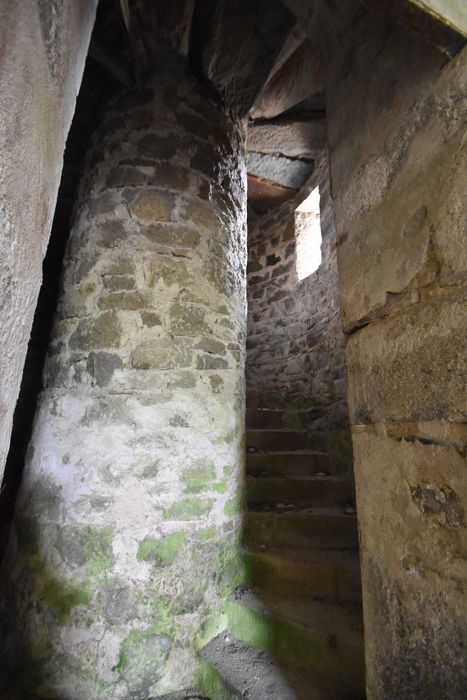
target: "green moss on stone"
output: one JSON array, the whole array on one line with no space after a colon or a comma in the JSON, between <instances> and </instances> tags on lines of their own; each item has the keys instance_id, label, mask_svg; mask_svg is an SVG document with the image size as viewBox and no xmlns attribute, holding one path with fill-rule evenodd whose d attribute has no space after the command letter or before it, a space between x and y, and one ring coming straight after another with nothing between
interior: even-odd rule
<instances>
[{"instance_id":1,"label":"green moss on stone","mask_svg":"<svg viewBox=\"0 0 467 700\"><path fill-rule=\"evenodd\" d=\"M234 497L226 501L224 508L224 514L227 516L233 516L238 514L242 512L243 506L243 499L240 493Z\"/></svg>"},{"instance_id":2,"label":"green moss on stone","mask_svg":"<svg viewBox=\"0 0 467 700\"><path fill-rule=\"evenodd\" d=\"M200 518L210 512L212 505L212 500L206 500L202 501L196 498L186 498L172 504L169 508L164 511L165 518L171 520L188 520Z\"/></svg>"},{"instance_id":3,"label":"green moss on stone","mask_svg":"<svg viewBox=\"0 0 467 700\"><path fill-rule=\"evenodd\" d=\"M229 483L226 479L225 479L221 481L214 484L213 484L212 488L215 492L220 493L226 493L228 489Z\"/></svg>"},{"instance_id":4,"label":"green moss on stone","mask_svg":"<svg viewBox=\"0 0 467 700\"><path fill-rule=\"evenodd\" d=\"M159 541L152 537L146 537L138 544L137 559L139 561L145 561L152 560L155 556L156 549Z\"/></svg>"},{"instance_id":5,"label":"green moss on stone","mask_svg":"<svg viewBox=\"0 0 467 700\"><path fill-rule=\"evenodd\" d=\"M113 539L113 531L111 526L101 527L94 527L82 524L74 524L59 527L55 547L66 564L73 569L78 567L86 569L86 574L91 577L97 577L104 573L112 570L114 563L114 559L112 543Z\"/></svg>"},{"instance_id":6,"label":"green moss on stone","mask_svg":"<svg viewBox=\"0 0 467 700\"><path fill-rule=\"evenodd\" d=\"M69 581L61 581L53 577L49 577L44 569L36 573L35 588L35 597L45 602L48 606L58 624L62 625L66 622L73 608L79 605L87 605L91 601L92 594L88 583L72 583Z\"/></svg>"},{"instance_id":7,"label":"green moss on stone","mask_svg":"<svg viewBox=\"0 0 467 700\"><path fill-rule=\"evenodd\" d=\"M159 540L152 537L147 537L139 543L137 557L138 561L152 561L161 565L170 565L176 558L185 541L185 533L179 532L170 534Z\"/></svg>"},{"instance_id":8,"label":"green moss on stone","mask_svg":"<svg viewBox=\"0 0 467 700\"><path fill-rule=\"evenodd\" d=\"M217 445L224 444L231 444L234 442L237 432L235 428L232 428L230 425L219 431L216 438L213 443Z\"/></svg>"},{"instance_id":9,"label":"green moss on stone","mask_svg":"<svg viewBox=\"0 0 467 700\"><path fill-rule=\"evenodd\" d=\"M149 688L156 682L165 663L173 640L168 636L160 633L157 627L153 626L146 630L133 630L122 642L120 646L119 657L116 670L134 690L138 697L149 697Z\"/></svg>"},{"instance_id":10,"label":"green moss on stone","mask_svg":"<svg viewBox=\"0 0 467 700\"><path fill-rule=\"evenodd\" d=\"M214 698L217 700L236 700L237 694L230 690L220 674L204 659L199 659L197 672L196 675L196 684L207 697Z\"/></svg>"},{"instance_id":11,"label":"green moss on stone","mask_svg":"<svg viewBox=\"0 0 467 700\"><path fill-rule=\"evenodd\" d=\"M273 633L270 618L261 614L247 606L232 600L227 600L227 611L229 622L229 628L235 635L262 650L270 650L273 642Z\"/></svg>"},{"instance_id":12,"label":"green moss on stone","mask_svg":"<svg viewBox=\"0 0 467 700\"><path fill-rule=\"evenodd\" d=\"M184 491L188 493L199 493L207 489L208 483L216 478L216 471L215 466L213 463L206 460L199 460L184 472L181 478L184 485Z\"/></svg>"},{"instance_id":13,"label":"green moss on stone","mask_svg":"<svg viewBox=\"0 0 467 700\"><path fill-rule=\"evenodd\" d=\"M199 532L197 536L200 541L208 541L212 540L215 536L216 532L216 530L214 527L210 527Z\"/></svg>"},{"instance_id":14,"label":"green moss on stone","mask_svg":"<svg viewBox=\"0 0 467 700\"><path fill-rule=\"evenodd\" d=\"M111 570L114 564L114 559L112 543L113 539L113 531L111 525L104 528L94 528L88 527L86 530L86 539L85 550L86 566L88 571L91 576L98 576L104 572Z\"/></svg>"}]
</instances>

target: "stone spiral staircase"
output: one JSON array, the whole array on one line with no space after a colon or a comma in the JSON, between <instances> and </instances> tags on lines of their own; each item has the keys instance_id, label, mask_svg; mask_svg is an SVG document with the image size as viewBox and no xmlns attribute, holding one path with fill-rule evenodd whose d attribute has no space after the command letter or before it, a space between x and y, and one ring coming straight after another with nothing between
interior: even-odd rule
<instances>
[{"instance_id":1,"label":"stone spiral staircase","mask_svg":"<svg viewBox=\"0 0 467 700\"><path fill-rule=\"evenodd\" d=\"M339 443L339 433L311 433L286 428L286 414L281 410L262 409L255 401L247 414L247 511L245 519L244 556L248 584L237 588L228 604L228 630L219 635L201 650L203 687L213 700L232 700L239 697L254 700L352 700L364 697L364 665L358 537L352 480L348 477L349 467L334 447ZM195 694L182 697L204 697Z\"/></svg>"}]
</instances>

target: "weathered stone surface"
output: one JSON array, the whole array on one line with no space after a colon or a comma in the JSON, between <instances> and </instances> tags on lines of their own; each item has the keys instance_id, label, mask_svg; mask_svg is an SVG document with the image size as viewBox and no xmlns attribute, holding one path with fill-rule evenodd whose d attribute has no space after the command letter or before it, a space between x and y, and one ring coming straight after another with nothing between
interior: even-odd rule
<instances>
[{"instance_id":1,"label":"weathered stone surface","mask_svg":"<svg viewBox=\"0 0 467 700\"><path fill-rule=\"evenodd\" d=\"M217 2L207 2L195 7L192 30L192 43L196 61L208 79L212 82L228 104L231 104L236 113L243 115L247 114L264 83L287 37L292 30L295 22L291 13L277 0L258 0L253 3L241 0L233 4L227 0Z\"/></svg>"},{"instance_id":2,"label":"weathered stone surface","mask_svg":"<svg viewBox=\"0 0 467 700\"><path fill-rule=\"evenodd\" d=\"M296 50L284 65L270 79L251 110L251 115L254 119L261 118L273 118L290 109L306 98L322 91L323 87L323 75L320 56L313 44L309 40L305 40Z\"/></svg>"},{"instance_id":3,"label":"weathered stone surface","mask_svg":"<svg viewBox=\"0 0 467 700\"><path fill-rule=\"evenodd\" d=\"M76 329L69 338L69 347L74 350L89 350L95 348L99 348L118 347L120 343L121 327L115 312L110 311L97 315L93 318L84 319L79 322Z\"/></svg>"},{"instance_id":4,"label":"weathered stone surface","mask_svg":"<svg viewBox=\"0 0 467 700\"><path fill-rule=\"evenodd\" d=\"M184 229L179 226L151 225L143 229L143 233L150 241L163 246L188 248L189 249L195 248L199 244L200 238L199 233L189 228Z\"/></svg>"},{"instance_id":5,"label":"weathered stone surface","mask_svg":"<svg viewBox=\"0 0 467 700\"><path fill-rule=\"evenodd\" d=\"M177 367L187 367L191 365L191 349L190 344L180 341L176 344L163 338L158 338L139 345L131 352L131 360L132 366L136 369L173 369Z\"/></svg>"},{"instance_id":6,"label":"weathered stone surface","mask_svg":"<svg viewBox=\"0 0 467 700\"><path fill-rule=\"evenodd\" d=\"M250 150L247 155L247 169L248 173L275 182L284 187L295 189L301 188L312 174L314 167L314 162L300 159L290 159L283 156L256 153Z\"/></svg>"},{"instance_id":7,"label":"weathered stone surface","mask_svg":"<svg viewBox=\"0 0 467 700\"><path fill-rule=\"evenodd\" d=\"M332 213L326 160L323 154L311 179L313 186L319 186L320 193L323 263L311 276L299 281L297 271L297 249L294 242L299 239L301 227L307 225L306 214L296 214L295 210L308 193L308 189L299 193L288 203L276 210L252 220L250 224L248 275L249 312L247 350L247 391L250 396L257 396L260 404L285 409L291 426L331 430L348 426L347 408L345 394L344 337L341 326L334 224Z\"/></svg>"},{"instance_id":8,"label":"weathered stone surface","mask_svg":"<svg viewBox=\"0 0 467 700\"><path fill-rule=\"evenodd\" d=\"M162 322L159 315L155 312L143 311L141 314L141 318L144 325L151 327L162 325Z\"/></svg>"},{"instance_id":9,"label":"weathered stone surface","mask_svg":"<svg viewBox=\"0 0 467 700\"><path fill-rule=\"evenodd\" d=\"M215 211L201 200L189 200L185 202L183 212L184 217L198 226L201 230L215 232L219 225L219 220Z\"/></svg>"},{"instance_id":10,"label":"weathered stone surface","mask_svg":"<svg viewBox=\"0 0 467 700\"><path fill-rule=\"evenodd\" d=\"M108 107L82 182L67 254L46 376L19 499L3 585L4 596L0 616L7 660L30 691L71 700L146 698L193 684L199 635L222 614L224 600L241 569L239 558L240 513L232 508L243 467L243 370L246 311L245 294L245 173L242 155L243 128L202 96L195 81L178 68L158 72L156 87L145 93L145 116L141 118L139 91ZM201 171L190 169L191 143L197 142L196 120L177 120L179 99L173 88L210 117L215 167L230 203L227 216L222 198L200 198ZM230 286L212 284L205 273L205 266L214 267ZM149 164L127 164L142 156ZM135 166L146 177L134 178ZM121 107L125 117L113 119Z\"/></svg>"},{"instance_id":11,"label":"weathered stone surface","mask_svg":"<svg viewBox=\"0 0 467 700\"><path fill-rule=\"evenodd\" d=\"M120 369L122 366L122 360L118 355L104 352L91 352L88 357L87 364L87 370L94 378L98 386L104 386L108 384L112 377L116 369Z\"/></svg>"},{"instance_id":12,"label":"weathered stone surface","mask_svg":"<svg viewBox=\"0 0 467 700\"><path fill-rule=\"evenodd\" d=\"M467 418L467 393L466 389L467 351L465 340L465 329L467 318L467 305L463 289L456 293L447 294L421 306L417 305L398 316L370 324L352 335L347 346L347 366L349 378L349 409L353 423L375 423L380 422L437 420L461 421Z\"/></svg>"},{"instance_id":13,"label":"weathered stone surface","mask_svg":"<svg viewBox=\"0 0 467 700\"><path fill-rule=\"evenodd\" d=\"M173 213L173 199L167 192L160 191L152 193L144 193L138 196L129 206L131 214L142 219L153 221L170 221Z\"/></svg>"},{"instance_id":14,"label":"weathered stone surface","mask_svg":"<svg viewBox=\"0 0 467 700\"><path fill-rule=\"evenodd\" d=\"M332 179L338 237L338 252L345 327L350 332L347 348L349 403L352 418L358 512L362 550L368 697L382 699L438 695L455 700L463 696L467 677L462 660L467 632L464 612L467 587L465 513L466 477L461 422L465 421L465 288L461 285L465 275L465 228L462 193L466 188L461 164L465 156L465 49L450 61L414 34L392 25L368 10L356 16L343 41L342 52L327 77L326 92Z\"/></svg>"},{"instance_id":15,"label":"weathered stone surface","mask_svg":"<svg viewBox=\"0 0 467 700\"><path fill-rule=\"evenodd\" d=\"M441 284L449 284L461 279L466 262L462 240L465 235L465 223L459 196L460 190L465 187L465 168L460 172L465 150L462 105L466 91L465 51L440 71L440 56L419 41L414 47L410 35L402 35L401 54L412 47L411 80L395 94L394 89L400 69L388 56L393 56L393 44L382 39L384 50L376 39L370 51L378 51L378 64L384 66L383 85L375 74L367 85L368 77L363 64L356 69L353 78L363 80L373 95L373 101L365 107L360 101L357 114L340 113L329 128L331 151L335 142L340 144L333 157L335 165L333 181L338 229L338 256L344 288L343 305L345 326L349 329L377 315L394 296L432 282L425 269L432 255L440 270ZM353 111L355 104L355 82L344 81L338 99ZM349 137L349 128L357 130L359 137ZM412 88L416 83L418 87L415 103ZM345 144L340 140L344 129L346 134Z\"/></svg>"},{"instance_id":16,"label":"weathered stone surface","mask_svg":"<svg viewBox=\"0 0 467 700\"><path fill-rule=\"evenodd\" d=\"M2 173L0 191L0 438L0 470L2 474L10 440L11 426L35 309L42 278L42 259L47 247L59 184L66 138L75 107L75 100L80 84L97 4L96 0L83 0L79 3L69 0L59 3L31 3L21 0L12 4L3 4L0 11L0 42L2 46L2 57L0 69L0 91L3 96L0 126L0 168Z\"/></svg>"},{"instance_id":17,"label":"weathered stone surface","mask_svg":"<svg viewBox=\"0 0 467 700\"><path fill-rule=\"evenodd\" d=\"M247 132L247 149L258 153L279 154L291 158L303 158L314 159L319 158L326 145L326 126L324 118L300 121L276 120L270 123L250 123Z\"/></svg>"},{"instance_id":18,"label":"weathered stone surface","mask_svg":"<svg viewBox=\"0 0 467 700\"><path fill-rule=\"evenodd\" d=\"M198 306L185 304L174 304L170 309L170 324L171 330L174 335L191 336L197 336L205 333L208 329L205 319L206 311L204 308Z\"/></svg>"},{"instance_id":19,"label":"weathered stone surface","mask_svg":"<svg viewBox=\"0 0 467 700\"><path fill-rule=\"evenodd\" d=\"M103 279L103 283L105 288L111 291L117 291L130 290L135 287L135 277L128 275L104 275Z\"/></svg>"},{"instance_id":20,"label":"weathered stone surface","mask_svg":"<svg viewBox=\"0 0 467 700\"><path fill-rule=\"evenodd\" d=\"M467 541L466 517L465 460L460 449L447 440L430 439L427 429L421 435L416 424L412 433L401 438L395 434L391 437L376 433L370 428L354 431L353 437L363 573L366 636L372 640L367 646L368 689L373 697L418 696L420 687L420 674L423 668L423 685L447 698L462 698L467 680L463 651L466 637L465 602L467 574L465 560ZM381 634L381 619L385 624L385 635Z\"/></svg>"},{"instance_id":21,"label":"weathered stone surface","mask_svg":"<svg viewBox=\"0 0 467 700\"><path fill-rule=\"evenodd\" d=\"M178 287L182 286L183 282L187 280L188 272L187 267L184 261L176 257L172 258L164 257L150 258L144 265L144 271L146 280L149 287L162 285L167 286L175 285Z\"/></svg>"}]
</instances>

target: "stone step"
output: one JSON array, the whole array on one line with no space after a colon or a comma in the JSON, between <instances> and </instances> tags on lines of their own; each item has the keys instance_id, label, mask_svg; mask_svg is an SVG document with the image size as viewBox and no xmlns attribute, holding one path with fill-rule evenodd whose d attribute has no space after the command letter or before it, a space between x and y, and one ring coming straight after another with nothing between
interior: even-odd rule
<instances>
[{"instance_id":1,"label":"stone step","mask_svg":"<svg viewBox=\"0 0 467 700\"><path fill-rule=\"evenodd\" d=\"M319 431L289 430L283 428L267 429L247 429L247 449L248 453L261 452L293 452L298 450L302 451L326 453L328 457L336 466L339 473L350 473L353 460L350 430Z\"/></svg>"},{"instance_id":2,"label":"stone step","mask_svg":"<svg viewBox=\"0 0 467 700\"><path fill-rule=\"evenodd\" d=\"M297 452L283 451L270 453L262 452L247 452L246 458L247 474L255 477L268 476L284 477L286 478L293 477L319 475L324 476L346 473L345 469L341 469L339 465L332 461L326 453L313 451L303 451Z\"/></svg>"},{"instance_id":3,"label":"stone step","mask_svg":"<svg viewBox=\"0 0 467 700\"><path fill-rule=\"evenodd\" d=\"M167 694L162 696L152 697L148 698L148 700L210 700L205 694L199 691L193 690L188 690Z\"/></svg>"},{"instance_id":4,"label":"stone step","mask_svg":"<svg viewBox=\"0 0 467 700\"><path fill-rule=\"evenodd\" d=\"M286 419L285 412L281 410L259 409L261 408L253 409L246 409L246 422L247 430L256 429L280 429L286 427Z\"/></svg>"},{"instance_id":5,"label":"stone step","mask_svg":"<svg viewBox=\"0 0 467 700\"><path fill-rule=\"evenodd\" d=\"M276 451L292 451L309 449L309 437L307 431L299 430L277 429L247 429L246 434L246 444L247 450L255 450L271 452Z\"/></svg>"},{"instance_id":6,"label":"stone step","mask_svg":"<svg viewBox=\"0 0 467 700\"><path fill-rule=\"evenodd\" d=\"M297 696L284 675L271 657L266 651L254 648L236 638L228 632L222 632L204 647L200 652L201 663L200 676L200 683L203 690L214 700L235 700L248 698L248 700L297 700Z\"/></svg>"},{"instance_id":7,"label":"stone step","mask_svg":"<svg viewBox=\"0 0 467 700\"><path fill-rule=\"evenodd\" d=\"M364 663L363 626L361 609L355 606L311 601L301 598L275 596L254 590L246 585L236 590L227 605L230 631L239 639L247 644L272 653L277 662L291 669L312 670L324 675L338 675L343 684L358 694L363 694L364 682Z\"/></svg>"},{"instance_id":8,"label":"stone step","mask_svg":"<svg viewBox=\"0 0 467 700\"><path fill-rule=\"evenodd\" d=\"M243 555L247 579L250 584L262 588L268 592L284 596L306 596L317 599L332 600L344 603L361 603L361 581L360 562L357 552L335 551L311 551L291 547L271 548L245 549Z\"/></svg>"},{"instance_id":9,"label":"stone step","mask_svg":"<svg viewBox=\"0 0 467 700\"><path fill-rule=\"evenodd\" d=\"M268 503L299 506L339 506L352 505L354 501L353 484L348 480L333 476L303 476L286 478L273 476L265 477L257 476L256 478L248 477L246 483L246 490L248 503L254 505L264 504Z\"/></svg>"},{"instance_id":10,"label":"stone step","mask_svg":"<svg viewBox=\"0 0 467 700\"><path fill-rule=\"evenodd\" d=\"M266 651L257 649L237 639L230 633L226 631L219 635L201 650L201 672L205 691L210 693L211 700L275 700L362 700L363 694L357 693L341 682L338 673L324 675L309 669L292 669L284 664L278 664Z\"/></svg>"},{"instance_id":11,"label":"stone step","mask_svg":"<svg viewBox=\"0 0 467 700\"><path fill-rule=\"evenodd\" d=\"M260 545L273 546L279 546L306 547L310 549L343 550L356 550L358 546L358 536L357 523L355 515L343 513L339 508L314 508L289 511L272 510L266 511L248 511L245 516L244 535L244 545L255 548Z\"/></svg>"}]
</instances>

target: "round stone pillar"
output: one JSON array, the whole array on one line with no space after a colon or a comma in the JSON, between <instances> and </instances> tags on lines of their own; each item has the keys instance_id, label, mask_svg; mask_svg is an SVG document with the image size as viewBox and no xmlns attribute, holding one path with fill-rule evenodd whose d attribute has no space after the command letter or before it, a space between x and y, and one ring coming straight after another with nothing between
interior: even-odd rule
<instances>
[{"instance_id":1,"label":"round stone pillar","mask_svg":"<svg viewBox=\"0 0 467 700\"><path fill-rule=\"evenodd\" d=\"M222 603L241 575L238 554L243 471L246 220L246 192L241 128L200 92L195 82L180 71L167 71L142 91L123 95L108 107L94 140L80 188L64 269L63 286L45 372L46 384L41 397L20 496L6 569L8 580L3 617L3 644L29 687L44 698L138 700L191 685L195 678L196 648L221 628Z\"/></svg>"}]
</instances>

